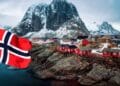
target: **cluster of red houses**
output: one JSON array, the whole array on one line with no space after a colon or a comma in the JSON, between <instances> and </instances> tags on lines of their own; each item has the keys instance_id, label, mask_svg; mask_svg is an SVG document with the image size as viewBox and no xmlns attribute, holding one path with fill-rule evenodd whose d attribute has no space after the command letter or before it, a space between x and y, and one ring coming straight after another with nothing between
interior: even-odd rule
<instances>
[{"instance_id":1,"label":"cluster of red houses","mask_svg":"<svg viewBox=\"0 0 120 86\"><path fill-rule=\"evenodd\" d=\"M75 54L81 56L88 56L93 55L91 53L91 49L81 49L81 50L78 48L72 48L59 46L57 47L57 51L58 51L62 53Z\"/></svg>"},{"instance_id":2,"label":"cluster of red houses","mask_svg":"<svg viewBox=\"0 0 120 86\"><path fill-rule=\"evenodd\" d=\"M86 38L78 40L79 41L72 41L67 39L46 39L46 40L35 38L33 42L40 44L55 43L56 41L57 40L57 42L61 45L57 46L57 49L56 50L61 53L70 54L77 54L75 55L90 57L98 55L97 56L108 58L109 57L111 57L120 58L120 50L117 45L113 42L112 42L110 37L102 36L104 37L100 37L95 40ZM96 52L93 52L94 51Z\"/></svg>"},{"instance_id":3,"label":"cluster of red houses","mask_svg":"<svg viewBox=\"0 0 120 86\"><path fill-rule=\"evenodd\" d=\"M101 57L110 58L108 57L120 58L120 50L117 46L113 46L113 45L110 41L109 43L110 38L108 41L108 38L104 37L103 38L99 38L97 42L95 44L91 44L89 40L85 39L84 39L79 43L80 47L78 46L74 47L74 48L70 46L74 46L72 45L68 46L64 45L66 46L61 45L57 47L57 51L61 52L62 53L75 54L80 56L84 56L91 57L96 55ZM104 46L100 48L98 47L95 49L90 47L86 47L86 46L95 45L98 44L98 46L104 45ZM96 51L98 53L93 53L93 51ZM109 47L110 45L110 49Z\"/></svg>"},{"instance_id":4,"label":"cluster of red houses","mask_svg":"<svg viewBox=\"0 0 120 86\"><path fill-rule=\"evenodd\" d=\"M70 54L76 54L76 55L90 57L96 55L91 52L93 50L91 49L86 49L72 48L67 47L59 46L57 47L57 51L65 54L65 53ZM120 50L114 49L107 49L103 50L104 51L100 54L98 54L102 57L109 58L109 57L120 58Z\"/></svg>"},{"instance_id":5,"label":"cluster of red houses","mask_svg":"<svg viewBox=\"0 0 120 86\"><path fill-rule=\"evenodd\" d=\"M104 49L103 52L103 56L106 57L111 57L120 58L120 50L116 49Z\"/></svg>"}]
</instances>

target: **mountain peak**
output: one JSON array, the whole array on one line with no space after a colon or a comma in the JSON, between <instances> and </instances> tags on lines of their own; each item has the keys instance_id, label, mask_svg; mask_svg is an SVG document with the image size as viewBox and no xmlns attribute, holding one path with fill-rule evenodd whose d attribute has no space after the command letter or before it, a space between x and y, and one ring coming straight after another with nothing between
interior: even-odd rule
<instances>
[{"instance_id":1,"label":"mountain peak","mask_svg":"<svg viewBox=\"0 0 120 86\"><path fill-rule=\"evenodd\" d=\"M106 21L104 21L101 25L100 24L98 28L99 30L93 32L93 34L100 35L116 35L120 34L120 32L114 28L113 28L111 24L110 24Z\"/></svg>"},{"instance_id":2,"label":"mountain peak","mask_svg":"<svg viewBox=\"0 0 120 86\"><path fill-rule=\"evenodd\" d=\"M99 27L100 31L101 29L105 29L109 31L114 29L111 24L110 24L106 21L104 21Z\"/></svg>"},{"instance_id":3,"label":"mountain peak","mask_svg":"<svg viewBox=\"0 0 120 86\"><path fill-rule=\"evenodd\" d=\"M62 33L65 33L64 35L66 34L67 36L66 32L64 30L67 30L69 33L72 29L73 32L76 32L76 29L79 29L81 32L86 34L87 36L89 33L89 32L83 22L80 18L77 11L76 7L71 3L67 2L67 0L54 0L49 4L45 5L41 4L38 4L29 8L26 13L19 25L12 31L18 34L18 35L22 35L23 36L30 32L34 32L38 33L37 32L41 33L45 32L45 34L43 35L49 34L51 32L62 32L58 29L63 28L64 28L64 29Z\"/></svg>"},{"instance_id":4,"label":"mountain peak","mask_svg":"<svg viewBox=\"0 0 120 86\"><path fill-rule=\"evenodd\" d=\"M109 24L107 23L109 22L105 21L101 24Z\"/></svg>"},{"instance_id":5,"label":"mountain peak","mask_svg":"<svg viewBox=\"0 0 120 86\"><path fill-rule=\"evenodd\" d=\"M68 0L53 0L52 3L62 2L66 2Z\"/></svg>"},{"instance_id":6,"label":"mountain peak","mask_svg":"<svg viewBox=\"0 0 120 86\"><path fill-rule=\"evenodd\" d=\"M106 21L105 21L100 25L103 26L108 26L112 27L111 24L110 24Z\"/></svg>"}]
</instances>

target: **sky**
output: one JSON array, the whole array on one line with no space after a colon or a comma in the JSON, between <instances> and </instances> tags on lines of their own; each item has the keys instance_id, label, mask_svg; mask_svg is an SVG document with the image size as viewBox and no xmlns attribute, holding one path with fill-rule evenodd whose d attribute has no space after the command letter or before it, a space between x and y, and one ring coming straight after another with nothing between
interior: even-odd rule
<instances>
[{"instance_id":1,"label":"sky","mask_svg":"<svg viewBox=\"0 0 120 86\"><path fill-rule=\"evenodd\" d=\"M120 30L120 4L119 6L120 0L66 0L69 2L73 3L76 7L80 17L83 21L87 27L87 28L91 30L95 29L95 26L99 25L104 21L106 21L113 25L114 28L118 30ZM53 0L0 0L0 25L5 25L16 26L20 22L28 8L29 7L34 4L42 3L46 3L48 4Z\"/></svg>"}]
</instances>

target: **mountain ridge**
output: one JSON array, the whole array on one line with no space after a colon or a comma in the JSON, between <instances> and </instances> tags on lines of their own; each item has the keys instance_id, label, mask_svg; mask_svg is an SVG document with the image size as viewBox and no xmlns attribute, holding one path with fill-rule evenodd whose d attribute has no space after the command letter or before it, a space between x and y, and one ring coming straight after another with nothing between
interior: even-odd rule
<instances>
[{"instance_id":1,"label":"mountain ridge","mask_svg":"<svg viewBox=\"0 0 120 86\"><path fill-rule=\"evenodd\" d=\"M70 3L66 0L54 0L49 4L41 4L33 5L30 7L28 9L20 23L12 30L13 32L18 34L19 35L23 36L29 33L30 32L40 32L40 30L45 29L49 30L56 31L60 28L62 27L66 27L67 31L69 26L72 27L68 29L74 30L73 27L74 25L71 24L76 24L75 28L80 29L78 30L87 35L89 34L89 32L86 27L84 23L79 16L79 15L75 6L71 3ZM67 25L67 26L65 25L66 23Z\"/></svg>"},{"instance_id":2,"label":"mountain ridge","mask_svg":"<svg viewBox=\"0 0 120 86\"><path fill-rule=\"evenodd\" d=\"M105 21L100 25L98 26L98 30L94 31L89 31L92 33L90 34L99 35L119 35L120 33L120 31L116 30L111 24L106 21Z\"/></svg>"}]
</instances>

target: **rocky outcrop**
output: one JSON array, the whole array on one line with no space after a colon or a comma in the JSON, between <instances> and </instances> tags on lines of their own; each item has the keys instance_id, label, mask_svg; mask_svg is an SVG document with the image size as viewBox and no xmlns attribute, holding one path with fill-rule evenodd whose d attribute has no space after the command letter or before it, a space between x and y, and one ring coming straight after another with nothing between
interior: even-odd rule
<instances>
[{"instance_id":1,"label":"rocky outcrop","mask_svg":"<svg viewBox=\"0 0 120 86\"><path fill-rule=\"evenodd\" d=\"M36 32L35 35L37 32L42 33L43 31L44 30L42 29L55 31L61 28L64 28L74 30L76 31L76 29L83 33L87 35L89 34L89 32L86 27L85 25L79 16L79 15L76 8L73 4L68 2L65 0L53 0L49 5L45 4L41 4L33 5L28 9L20 23L15 27L12 31L18 34L19 35L27 35L29 33ZM41 35L40 33L39 38ZM66 31L63 32L66 33Z\"/></svg>"},{"instance_id":2,"label":"rocky outcrop","mask_svg":"<svg viewBox=\"0 0 120 86\"><path fill-rule=\"evenodd\" d=\"M106 58L108 59L97 57L81 57L76 55L70 54L63 54L59 52L56 51L56 45L54 44L48 44L46 45L33 45L33 49L31 50L32 60L31 66L30 66L36 77L42 79L48 79L63 80L63 82L61 84L66 83L65 81L72 81L70 80L76 81L76 83L77 85L74 85L75 86L79 86L79 85L84 86L120 86L120 73L119 58ZM74 86L73 85L65 85L63 85L65 86ZM52 83L55 84L57 84L57 82ZM58 86L64 86L59 84Z\"/></svg>"}]
</instances>

